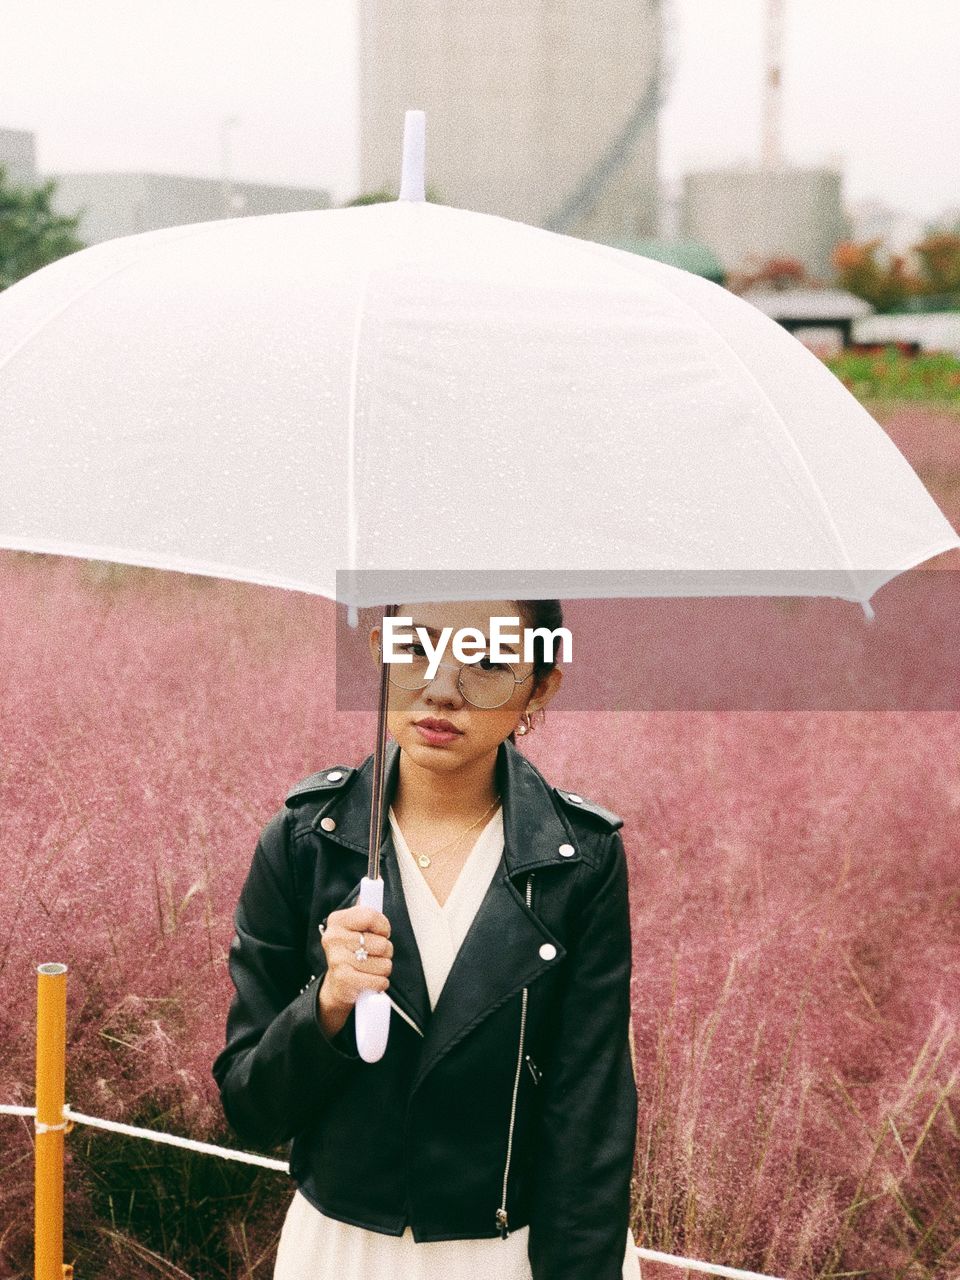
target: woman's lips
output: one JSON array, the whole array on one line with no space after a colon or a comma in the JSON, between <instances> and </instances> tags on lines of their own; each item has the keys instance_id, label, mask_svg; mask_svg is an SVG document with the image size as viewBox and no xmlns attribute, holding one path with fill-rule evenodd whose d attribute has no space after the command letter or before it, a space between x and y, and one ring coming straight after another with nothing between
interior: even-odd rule
<instances>
[{"instance_id":1,"label":"woman's lips","mask_svg":"<svg viewBox=\"0 0 960 1280\"><path fill-rule=\"evenodd\" d=\"M426 743L438 746L446 744L461 736L460 732L453 730L437 729L421 723L414 723L414 727Z\"/></svg>"}]
</instances>

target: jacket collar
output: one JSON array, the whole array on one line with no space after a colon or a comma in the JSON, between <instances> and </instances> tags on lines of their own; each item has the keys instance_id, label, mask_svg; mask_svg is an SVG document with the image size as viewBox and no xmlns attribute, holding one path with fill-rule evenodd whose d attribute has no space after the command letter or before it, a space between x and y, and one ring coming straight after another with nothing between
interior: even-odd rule
<instances>
[{"instance_id":1,"label":"jacket collar","mask_svg":"<svg viewBox=\"0 0 960 1280\"><path fill-rule=\"evenodd\" d=\"M495 784L502 800L506 867L510 878L544 865L575 864L582 858L578 835L553 802L551 785L508 739L499 746L495 768ZM312 819L311 826L317 830L322 818L329 817L337 823L327 837L335 842L366 854L369 846L369 826L373 795L373 754L358 767L350 786L334 794ZM393 853L388 814L396 792L399 778L400 748L395 739L389 739L386 745L384 799L380 837L381 859ZM566 846L567 853L560 854L561 846Z\"/></svg>"},{"instance_id":2,"label":"jacket collar","mask_svg":"<svg viewBox=\"0 0 960 1280\"><path fill-rule=\"evenodd\" d=\"M438 1059L485 1016L565 957L566 949L525 900L525 882L515 886L513 878L548 867L577 865L583 860L578 834L554 805L549 784L507 739L498 748L495 779L503 804L504 854L450 969L432 1012L417 943L408 913L387 812L398 787L400 749L395 740L389 740L385 758L384 821L381 828L380 873L384 883L383 912L390 921L394 954L388 993L396 1008L424 1038L413 1089L417 1087ZM320 835L355 854L357 883L335 909L344 909L355 902L366 867L372 794L373 755L365 760L346 787L323 804L310 824ZM337 823L331 832L319 826L324 816Z\"/></svg>"}]
</instances>

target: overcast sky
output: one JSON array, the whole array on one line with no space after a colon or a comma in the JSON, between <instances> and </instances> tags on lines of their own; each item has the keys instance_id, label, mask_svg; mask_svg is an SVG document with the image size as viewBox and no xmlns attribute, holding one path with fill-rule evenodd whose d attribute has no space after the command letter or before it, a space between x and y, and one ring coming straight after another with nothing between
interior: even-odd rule
<instances>
[{"instance_id":1,"label":"overcast sky","mask_svg":"<svg viewBox=\"0 0 960 1280\"><path fill-rule=\"evenodd\" d=\"M230 133L234 177L329 187L336 201L356 194L356 17L350 0L26 0L6 0L0 24L0 125L36 131L40 169L133 169L218 175L223 119L238 117ZM786 157L799 164L842 163L848 202L871 196L922 216L960 205L960 0L786 0L784 138ZM660 121L662 177L674 180L689 169L757 159L760 133L764 0L666 0L669 16L666 51L671 73L669 99ZM398 121L398 169L402 123Z\"/></svg>"}]
</instances>

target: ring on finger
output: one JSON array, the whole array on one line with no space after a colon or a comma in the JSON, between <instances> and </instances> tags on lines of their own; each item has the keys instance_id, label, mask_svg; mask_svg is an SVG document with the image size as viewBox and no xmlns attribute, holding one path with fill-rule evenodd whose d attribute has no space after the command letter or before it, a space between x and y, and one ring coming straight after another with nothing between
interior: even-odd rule
<instances>
[{"instance_id":1,"label":"ring on finger","mask_svg":"<svg viewBox=\"0 0 960 1280\"><path fill-rule=\"evenodd\" d=\"M362 962L368 959L368 954L365 947L364 937L364 933L360 931L360 945L355 949L354 954L357 959Z\"/></svg>"}]
</instances>

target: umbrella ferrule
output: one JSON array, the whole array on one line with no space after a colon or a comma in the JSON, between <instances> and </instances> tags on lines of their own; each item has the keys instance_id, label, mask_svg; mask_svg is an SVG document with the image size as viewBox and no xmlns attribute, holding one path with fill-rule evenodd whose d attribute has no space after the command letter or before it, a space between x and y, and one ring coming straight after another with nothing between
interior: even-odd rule
<instances>
[{"instance_id":1,"label":"umbrella ferrule","mask_svg":"<svg viewBox=\"0 0 960 1280\"><path fill-rule=\"evenodd\" d=\"M421 110L407 110L405 114L401 182L399 196L399 200L425 202L425 113Z\"/></svg>"}]
</instances>

